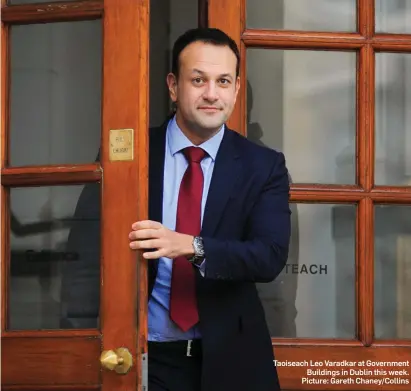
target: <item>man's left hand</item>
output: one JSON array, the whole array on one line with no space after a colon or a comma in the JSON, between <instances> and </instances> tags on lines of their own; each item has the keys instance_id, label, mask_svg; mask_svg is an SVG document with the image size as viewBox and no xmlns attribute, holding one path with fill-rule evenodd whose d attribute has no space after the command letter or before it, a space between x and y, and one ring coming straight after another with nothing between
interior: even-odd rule
<instances>
[{"instance_id":1,"label":"man's left hand","mask_svg":"<svg viewBox=\"0 0 411 391\"><path fill-rule=\"evenodd\" d=\"M182 256L190 257L194 255L193 240L194 236L183 234L170 230L163 225L161 223L149 220L132 223L132 230L129 235L130 243L130 248L134 250L150 250L154 249L155 251L144 252L142 256L146 259L157 259L161 257L166 257L172 259Z\"/></svg>"}]
</instances>

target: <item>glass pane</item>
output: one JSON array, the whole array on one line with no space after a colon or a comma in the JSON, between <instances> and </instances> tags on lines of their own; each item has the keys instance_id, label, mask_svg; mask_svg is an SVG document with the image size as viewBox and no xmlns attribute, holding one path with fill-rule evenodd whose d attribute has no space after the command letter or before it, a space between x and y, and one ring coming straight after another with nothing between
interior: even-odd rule
<instances>
[{"instance_id":1,"label":"glass pane","mask_svg":"<svg viewBox=\"0 0 411 391\"><path fill-rule=\"evenodd\" d=\"M325 338L354 338L356 330L355 301L355 237L356 209L355 205L292 204L292 234L288 262L279 277L271 283L258 285L258 290L266 313L266 317L272 337Z\"/></svg>"},{"instance_id":2,"label":"glass pane","mask_svg":"<svg viewBox=\"0 0 411 391\"><path fill-rule=\"evenodd\" d=\"M398 33L407 34L411 33L411 0L375 0L375 12L376 32L391 33Z\"/></svg>"},{"instance_id":3,"label":"glass pane","mask_svg":"<svg viewBox=\"0 0 411 391\"><path fill-rule=\"evenodd\" d=\"M95 161L100 143L101 111L102 45L102 28L101 21L84 21L41 24L11 26L11 125L10 164L14 166L76 163L87 163Z\"/></svg>"},{"instance_id":4,"label":"glass pane","mask_svg":"<svg viewBox=\"0 0 411 391\"><path fill-rule=\"evenodd\" d=\"M348 52L312 51L260 49L247 49L247 77L248 81L247 98L248 124L247 130L249 139L284 152L293 182L341 184L355 184L356 84L356 54Z\"/></svg>"},{"instance_id":5,"label":"glass pane","mask_svg":"<svg viewBox=\"0 0 411 391\"><path fill-rule=\"evenodd\" d=\"M10 239L11 251L11 262L9 288L9 318L8 329L23 330L69 328L96 328L99 310L100 264L100 184L88 184L84 186L64 186L11 189L11 235Z\"/></svg>"},{"instance_id":6,"label":"glass pane","mask_svg":"<svg viewBox=\"0 0 411 391\"><path fill-rule=\"evenodd\" d=\"M411 206L404 206L378 205L375 209L375 280L374 284L375 294L375 334L377 338L400 339L411 339L411 306L409 302L411 295Z\"/></svg>"},{"instance_id":7,"label":"glass pane","mask_svg":"<svg viewBox=\"0 0 411 391\"><path fill-rule=\"evenodd\" d=\"M356 0L251 0L247 0L246 15L246 22L247 28L283 30L300 30L323 31L336 31L349 32L356 31Z\"/></svg>"},{"instance_id":8,"label":"glass pane","mask_svg":"<svg viewBox=\"0 0 411 391\"><path fill-rule=\"evenodd\" d=\"M375 119L376 125L375 182L379 185L411 185L411 54L393 53L376 53L376 108Z\"/></svg>"}]
</instances>

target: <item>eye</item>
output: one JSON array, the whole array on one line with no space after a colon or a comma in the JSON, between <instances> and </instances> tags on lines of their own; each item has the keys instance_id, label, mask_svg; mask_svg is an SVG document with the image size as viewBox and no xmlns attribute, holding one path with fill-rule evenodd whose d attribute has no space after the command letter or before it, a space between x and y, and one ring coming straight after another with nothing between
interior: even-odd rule
<instances>
[{"instance_id":1,"label":"eye","mask_svg":"<svg viewBox=\"0 0 411 391\"><path fill-rule=\"evenodd\" d=\"M224 79L220 79L220 84L226 85L230 83L231 82L227 79L223 78Z\"/></svg>"},{"instance_id":2,"label":"eye","mask_svg":"<svg viewBox=\"0 0 411 391\"><path fill-rule=\"evenodd\" d=\"M203 81L203 79L199 77L197 77L193 79L193 83L196 84L201 84Z\"/></svg>"}]
</instances>

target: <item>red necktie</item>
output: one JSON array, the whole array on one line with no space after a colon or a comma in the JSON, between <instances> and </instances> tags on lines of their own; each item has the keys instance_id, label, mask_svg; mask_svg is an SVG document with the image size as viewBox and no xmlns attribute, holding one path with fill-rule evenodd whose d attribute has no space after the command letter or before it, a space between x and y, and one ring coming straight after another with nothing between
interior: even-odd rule
<instances>
[{"instance_id":1,"label":"red necktie","mask_svg":"<svg viewBox=\"0 0 411 391\"><path fill-rule=\"evenodd\" d=\"M207 153L202 149L197 147L189 147L182 150L188 162L188 167L183 177L180 187L177 209L176 232L187 234L195 236L199 235L201 230L201 204L204 180L201 166L201 162ZM188 330L196 324L199 319L197 305L195 286L195 276L193 267L185 256L177 258L173 261L170 300L170 317L184 332Z\"/></svg>"}]
</instances>

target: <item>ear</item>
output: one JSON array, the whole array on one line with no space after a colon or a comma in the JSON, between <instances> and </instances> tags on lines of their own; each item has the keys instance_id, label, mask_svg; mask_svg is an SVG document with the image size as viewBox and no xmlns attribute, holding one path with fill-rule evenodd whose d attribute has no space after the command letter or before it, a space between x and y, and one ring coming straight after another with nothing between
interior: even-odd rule
<instances>
[{"instance_id":1,"label":"ear","mask_svg":"<svg viewBox=\"0 0 411 391\"><path fill-rule=\"evenodd\" d=\"M177 80L176 76L172 73L169 73L167 76L167 83L171 100L174 102L178 101L177 100Z\"/></svg>"},{"instance_id":2,"label":"ear","mask_svg":"<svg viewBox=\"0 0 411 391\"><path fill-rule=\"evenodd\" d=\"M240 89L241 82L240 77L237 77L235 84L235 101L236 101L238 94L238 93Z\"/></svg>"}]
</instances>

